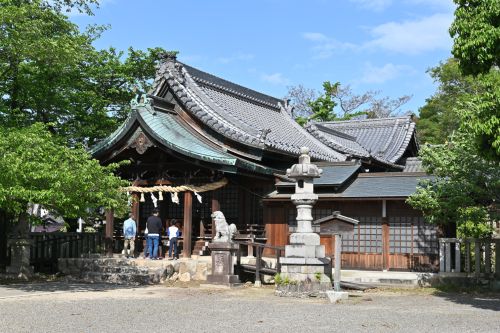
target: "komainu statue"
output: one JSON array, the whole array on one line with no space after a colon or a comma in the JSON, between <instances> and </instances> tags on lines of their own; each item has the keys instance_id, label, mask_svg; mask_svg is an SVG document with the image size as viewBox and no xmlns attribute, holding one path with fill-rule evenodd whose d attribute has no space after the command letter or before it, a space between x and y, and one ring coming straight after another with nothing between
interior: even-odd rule
<instances>
[{"instance_id":1,"label":"komainu statue","mask_svg":"<svg viewBox=\"0 0 500 333\"><path fill-rule=\"evenodd\" d=\"M228 225L224 215L221 211L214 211L211 216L214 221L216 233L214 239L213 237L213 242L231 242L233 237L237 232L237 229L235 224Z\"/></svg>"}]
</instances>

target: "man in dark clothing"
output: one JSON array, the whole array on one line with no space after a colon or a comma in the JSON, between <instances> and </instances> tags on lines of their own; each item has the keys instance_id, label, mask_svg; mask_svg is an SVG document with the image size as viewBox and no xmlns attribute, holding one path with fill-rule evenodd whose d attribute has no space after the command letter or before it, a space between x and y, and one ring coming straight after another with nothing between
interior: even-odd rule
<instances>
[{"instance_id":1,"label":"man in dark clothing","mask_svg":"<svg viewBox=\"0 0 500 333\"><path fill-rule=\"evenodd\" d=\"M153 260L158 259L158 249L160 237L160 234L162 227L161 219L159 217L159 211L155 208L152 216L148 217L146 225L148 230L147 245L149 253L149 258Z\"/></svg>"}]
</instances>

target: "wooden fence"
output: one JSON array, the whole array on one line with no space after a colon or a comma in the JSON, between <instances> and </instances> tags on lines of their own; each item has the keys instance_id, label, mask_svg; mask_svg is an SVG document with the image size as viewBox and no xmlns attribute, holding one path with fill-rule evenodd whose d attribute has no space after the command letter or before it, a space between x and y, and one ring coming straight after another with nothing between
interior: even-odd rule
<instances>
[{"instance_id":1,"label":"wooden fence","mask_svg":"<svg viewBox=\"0 0 500 333\"><path fill-rule=\"evenodd\" d=\"M448 272L465 273L476 278L483 277L491 277L494 275L500 278L500 239L480 239L470 238L466 239L450 238L439 238L440 249L439 253L440 263L440 272Z\"/></svg>"},{"instance_id":2,"label":"wooden fence","mask_svg":"<svg viewBox=\"0 0 500 333\"><path fill-rule=\"evenodd\" d=\"M78 258L90 254L102 252L104 243L102 233L87 233L65 232L55 232L53 233L30 233L30 239L32 240L31 255L31 263L35 268L36 271L45 272L57 272L57 258Z\"/></svg>"}]
</instances>

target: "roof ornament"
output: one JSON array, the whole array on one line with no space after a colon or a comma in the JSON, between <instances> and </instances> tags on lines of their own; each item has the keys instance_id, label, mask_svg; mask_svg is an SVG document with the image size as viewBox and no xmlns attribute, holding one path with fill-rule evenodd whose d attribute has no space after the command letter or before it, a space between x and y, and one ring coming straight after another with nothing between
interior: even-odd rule
<instances>
[{"instance_id":1,"label":"roof ornament","mask_svg":"<svg viewBox=\"0 0 500 333\"><path fill-rule=\"evenodd\" d=\"M291 117L293 117L293 113L294 107L290 102L292 100L288 99L283 99L283 103L279 102L278 101L279 108L283 110Z\"/></svg>"},{"instance_id":2,"label":"roof ornament","mask_svg":"<svg viewBox=\"0 0 500 333\"><path fill-rule=\"evenodd\" d=\"M156 115L156 113L153 108L152 105L152 99L148 97L149 96L145 93L140 91L136 85L133 90L136 93L132 100L130 101L130 105L132 110L136 110L140 107L142 107L146 109L154 115Z\"/></svg>"},{"instance_id":3,"label":"roof ornament","mask_svg":"<svg viewBox=\"0 0 500 333\"><path fill-rule=\"evenodd\" d=\"M180 83L183 85L185 80L183 68L182 64L177 61L177 57L178 51L169 51L161 53L158 56L161 64L172 74L173 74Z\"/></svg>"},{"instance_id":4,"label":"roof ornament","mask_svg":"<svg viewBox=\"0 0 500 333\"><path fill-rule=\"evenodd\" d=\"M269 128L265 129L262 129L258 132L260 132L259 138L259 142L261 143L264 143L268 134L271 132L271 129Z\"/></svg>"}]
</instances>

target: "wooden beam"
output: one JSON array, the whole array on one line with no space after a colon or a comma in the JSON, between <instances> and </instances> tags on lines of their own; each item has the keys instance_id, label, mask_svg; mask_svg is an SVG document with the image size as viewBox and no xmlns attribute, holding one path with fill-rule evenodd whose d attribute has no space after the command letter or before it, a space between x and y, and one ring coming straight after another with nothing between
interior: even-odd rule
<instances>
[{"instance_id":1,"label":"wooden beam","mask_svg":"<svg viewBox=\"0 0 500 333\"><path fill-rule=\"evenodd\" d=\"M105 237L105 252L106 256L111 257L113 256L114 242L113 236L114 226L114 213L112 209L108 210L106 210L105 214L106 218Z\"/></svg>"},{"instance_id":2,"label":"wooden beam","mask_svg":"<svg viewBox=\"0 0 500 333\"><path fill-rule=\"evenodd\" d=\"M192 229L192 194L189 190L184 193L184 215L183 238L183 258L190 258L191 256Z\"/></svg>"}]
</instances>

